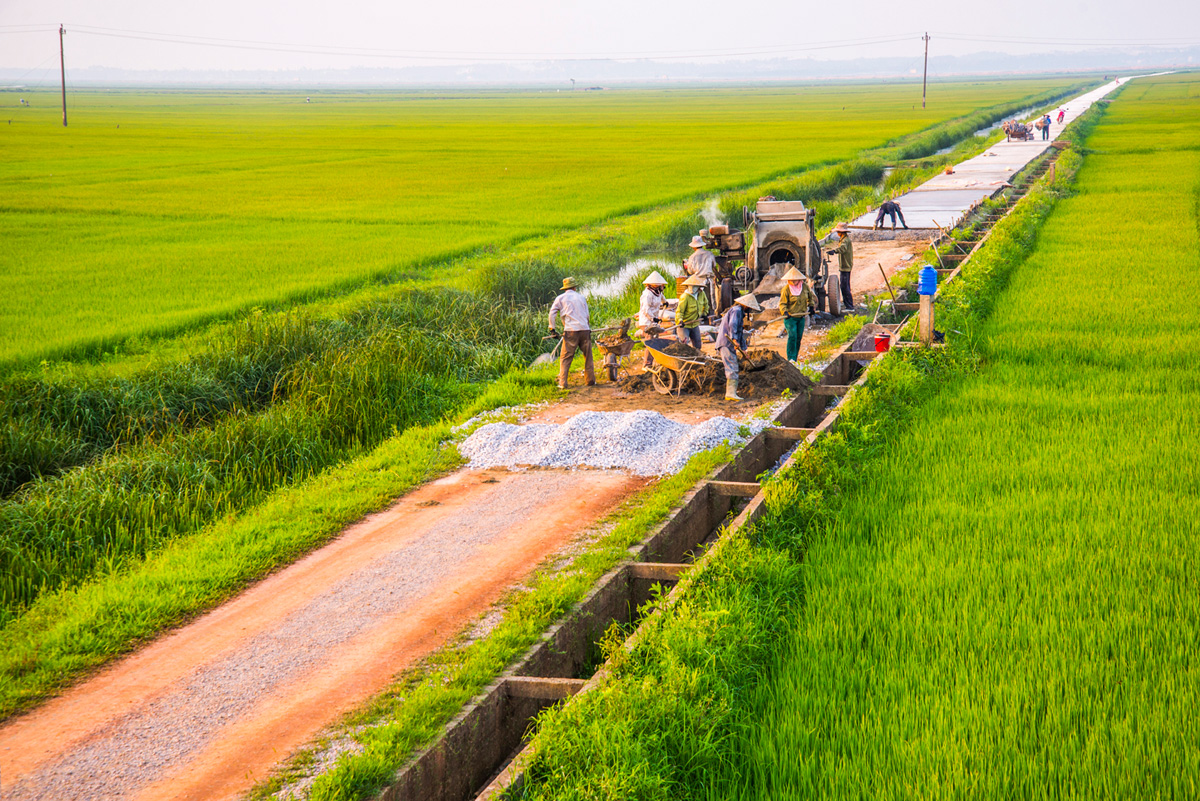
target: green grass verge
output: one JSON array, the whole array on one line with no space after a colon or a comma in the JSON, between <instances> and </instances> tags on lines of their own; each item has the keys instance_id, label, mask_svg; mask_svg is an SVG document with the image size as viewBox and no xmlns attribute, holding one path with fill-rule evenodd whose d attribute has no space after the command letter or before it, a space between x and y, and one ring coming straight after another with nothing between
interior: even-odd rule
<instances>
[{"instance_id":1,"label":"green grass verge","mask_svg":"<svg viewBox=\"0 0 1200 801\"><path fill-rule=\"evenodd\" d=\"M613 675L598 690L542 716L525 789L514 796L532 799L673 798L727 798L742 792L748 753L764 738L771 743L761 751L763 769L805 763L807 756L761 727L760 685L795 637L798 611L811 608L814 586L837 593L813 574L823 568L807 555L852 497L863 508L875 507L870 496L851 495L883 451L897 449L906 454L917 410L941 389L977 368L976 338L962 337L954 347L932 352L893 351L876 366L864 389L843 404L841 426L765 485L768 514L745 532L732 534L690 586L681 603L648 625L646 636L628 656L614 652ZM1073 154L1060 161L1057 189L1040 186L994 232L988 248L975 258L991 264L974 284L962 284L957 321L989 312L1015 266L1021 262L1079 162ZM829 647L852 661L863 643L888 639L883 631L858 632L831 620L828 629L838 637ZM847 725L834 742L851 742L866 721L849 705L839 719ZM804 720L809 741L826 741L824 718L818 715ZM922 492L907 458L896 459L914 499ZM842 752L839 763L872 771L872 763ZM863 544L875 542L877 529L856 529L854 536ZM829 696L823 710L836 715L846 698ZM864 672L855 686L873 686L871 676ZM801 672L797 681L802 687L816 678ZM925 785L903 784L912 793ZM879 507L879 514L890 515L894 508ZM801 795L808 787L787 787ZM836 685L838 674L824 677Z\"/></svg>"}]
</instances>

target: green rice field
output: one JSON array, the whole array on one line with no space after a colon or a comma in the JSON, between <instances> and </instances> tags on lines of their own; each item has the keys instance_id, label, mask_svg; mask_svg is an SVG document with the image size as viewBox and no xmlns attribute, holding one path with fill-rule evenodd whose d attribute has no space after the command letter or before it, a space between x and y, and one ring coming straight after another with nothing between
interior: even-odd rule
<instances>
[{"instance_id":1,"label":"green rice field","mask_svg":"<svg viewBox=\"0 0 1200 801\"><path fill-rule=\"evenodd\" d=\"M937 84L927 110L921 110L914 85L857 85L732 89L370 94L347 92L313 95L243 92L77 92L70 97L70 127L61 127L56 93L24 93L33 105L19 108L15 92L0 93L0 106L12 123L0 126L0 239L0 362L60 355L136 336L174 331L239 310L353 287L374 279L454 283L462 278L438 268L447 257L492 251L549 232L597 224L617 216L746 185L814 164L837 161L944 120L1069 84L1062 78Z\"/></svg>"},{"instance_id":2,"label":"green rice field","mask_svg":"<svg viewBox=\"0 0 1200 801\"><path fill-rule=\"evenodd\" d=\"M747 697L734 759L710 787L713 798L1193 798L1200 795L1200 465L1198 455L1200 313L1193 301L1200 285L1200 76L1184 75L1134 81L1115 101L1092 136L1074 196L1061 201L1044 226L1029 260L1016 270L980 335L985 360L979 372L954 381L918 407L908 431L854 468L856 477L807 551L804 596L795 634Z\"/></svg>"}]
</instances>

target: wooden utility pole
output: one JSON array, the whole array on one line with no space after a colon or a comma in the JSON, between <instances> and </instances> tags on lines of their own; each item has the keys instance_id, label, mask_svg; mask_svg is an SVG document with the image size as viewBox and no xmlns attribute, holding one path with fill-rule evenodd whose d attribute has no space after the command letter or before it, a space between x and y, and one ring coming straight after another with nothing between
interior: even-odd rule
<instances>
[{"instance_id":1,"label":"wooden utility pole","mask_svg":"<svg viewBox=\"0 0 1200 801\"><path fill-rule=\"evenodd\" d=\"M925 44L923 78L922 103L923 110L926 107L926 94L927 78L928 56L928 45L930 38L927 31L923 37L923 39Z\"/></svg>"},{"instance_id":2,"label":"wooden utility pole","mask_svg":"<svg viewBox=\"0 0 1200 801\"><path fill-rule=\"evenodd\" d=\"M65 62L63 42L65 34L65 27L60 23L59 35L60 33L60 65L62 85L62 94L63 124L65 128L67 125L67 112L65 82Z\"/></svg>"}]
</instances>

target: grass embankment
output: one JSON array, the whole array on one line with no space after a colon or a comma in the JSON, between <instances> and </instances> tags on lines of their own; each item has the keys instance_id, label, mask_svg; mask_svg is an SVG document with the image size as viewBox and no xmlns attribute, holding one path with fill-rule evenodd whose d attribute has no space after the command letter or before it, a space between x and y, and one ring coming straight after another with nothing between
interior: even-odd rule
<instances>
[{"instance_id":1,"label":"grass embankment","mask_svg":"<svg viewBox=\"0 0 1200 801\"><path fill-rule=\"evenodd\" d=\"M254 92L76 93L71 127L58 125L52 94L34 94L31 107L12 108L13 123L0 130L2 203L0 216L0 362L96 352L133 337L171 332L254 307L346 290L370 280L447 281L441 269L448 257L505 249L517 242L755 183L818 164L846 160L888 138L914 133L977 109L1067 85L1067 78L942 84L926 110L912 103L912 86L878 85L544 93L328 94L309 104L299 95Z\"/></svg>"},{"instance_id":2,"label":"grass embankment","mask_svg":"<svg viewBox=\"0 0 1200 801\"><path fill-rule=\"evenodd\" d=\"M840 428L766 485L770 514L731 543L695 581L702 590L657 623L633 654L616 659L613 681L544 717L524 798L775 798L805 795L894 797L1185 796L1193 794L1198 771L1196 640L1200 600L1194 576L1197 482L1193 447L1195 372L1181 366L1197 344L1186 328L1190 310L1114 316L1100 307L1161 308L1164 284L1184 298L1198 287L1196 121L1164 122L1196 83L1161 80L1153 88L1124 95L1089 144L1098 150L1080 176L1078 195L1056 202L1082 161L1073 151L1060 158L1055 188L1039 187L1001 224L944 298L941 326L965 332L940 352L893 352L876 367L864 390L846 404ZM1128 266L1148 241L1156 244L1151 281L1130 284ZM725 576L778 560L789 568L754 582L725 580ZM1154 156L1141 152L1150 140L1169 144Z\"/></svg>"}]
</instances>

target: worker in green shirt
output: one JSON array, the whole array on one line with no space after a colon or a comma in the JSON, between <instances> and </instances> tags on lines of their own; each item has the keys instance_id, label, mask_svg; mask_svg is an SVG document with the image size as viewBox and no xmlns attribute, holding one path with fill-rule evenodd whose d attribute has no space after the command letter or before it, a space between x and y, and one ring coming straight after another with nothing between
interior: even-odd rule
<instances>
[{"instance_id":1,"label":"worker in green shirt","mask_svg":"<svg viewBox=\"0 0 1200 801\"><path fill-rule=\"evenodd\" d=\"M782 315L787 336L786 353L788 361L795 362L798 356L807 316L815 307L816 299L803 274L793 266L783 277L785 283L781 293L779 309Z\"/></svg>"},{"instance_id":2,"label":"worker in green shirt","mask_svg":"<svg viewBox=\"0 0 1200 801\"><path fill-rule=\"evenodd\" d=\"M690 344L697 349L702 348L702 343L700 331L700 320L704 313L705 299L701 289L707 281L699 276L693 275L684 282L685 290L679 301L676 311L676 336L679 341L686 344Z\"/></svg>"},{"instance_id":3,"label":"worker in green shirt","mask_svg":"<svg viewBox=\"0 0 1200 801\"><path fill-rule=\"evenodd\" d=\"M844 223L839 223L835 229L839 239L837 246L826 251L829 256L837 255L840 274L840 282L842 297L842 305L852 312L855 306L851 291L851 273L853 266L853 252L852 243L849 237L849 227Z\"/></svg>"}]
</instances>

